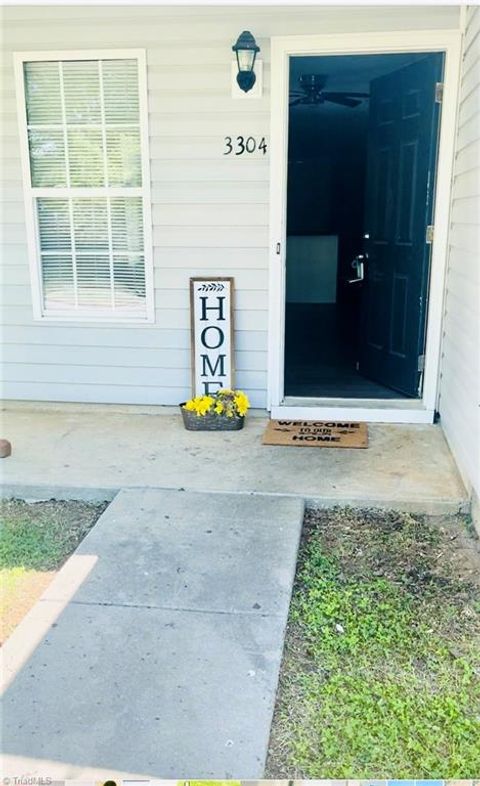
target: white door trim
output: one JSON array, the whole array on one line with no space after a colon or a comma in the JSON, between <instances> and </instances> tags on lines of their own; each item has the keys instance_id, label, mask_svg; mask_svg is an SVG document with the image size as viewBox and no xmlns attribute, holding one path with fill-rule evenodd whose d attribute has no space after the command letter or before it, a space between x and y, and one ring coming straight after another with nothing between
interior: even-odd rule
<instances>
[{"instance_id":1,"label":"white door trim","mask_svg":"<svg viewBox=\"0 0 480 786\"><path fill-rule=\"evenodd\" d=\"M271 41L271 81L270 202L269 330L268 389L268 405L273 417L312 419L332 418L361 419L373 422L432 422L436 404L448 243L451 183L452 179L461 55L461 30L417 30L403 31L275 37ZM441 115L434 214L435 234L432 246L425 364L422 399L402 407L403 401L392 401L390 408L385 400L345 400L341 403L322 400L292 406L284 397L285 279L288 119L289 57L296 55L369 54L438 51L445 53L444 91Z\"/></svg>"}]
</instances>

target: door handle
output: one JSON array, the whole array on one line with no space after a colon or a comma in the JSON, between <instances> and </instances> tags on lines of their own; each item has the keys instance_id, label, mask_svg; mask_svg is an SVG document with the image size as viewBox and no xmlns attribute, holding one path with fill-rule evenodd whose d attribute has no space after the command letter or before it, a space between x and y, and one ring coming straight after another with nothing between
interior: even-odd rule
<instances>
[{"instance_id":1,"label":"door handle","mask_svg":"<svg viewBox=\"0 0 480 786\"><path fill-rule=\"evenodd\" d=\"M360 283L360 282L364 281L364 275L365 271L364 266L364 262L367 256L366 254L359 254L354 259L351 264L352 268L356 271L356 277L347 280L348 284Z\"/></svg>"}]
</instances>

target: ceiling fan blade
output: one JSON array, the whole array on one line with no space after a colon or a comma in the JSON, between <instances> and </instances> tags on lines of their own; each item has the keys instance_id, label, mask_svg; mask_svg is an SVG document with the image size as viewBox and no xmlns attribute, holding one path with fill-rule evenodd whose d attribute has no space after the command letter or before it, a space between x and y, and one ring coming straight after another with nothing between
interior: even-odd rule
<instances>
[{"instance_id":1,"label":"ceiling fan blade","mask_svg":"<svg viewBox=\"0 0 480 786\"><path fill-rule=\"evenodd\" d=\"M353 108L361 104L361 101L357 99L351 99L347 97L343 96L338 96L334 97L330 94L324 94L324 99L329 102L348 107Z\"/></svg>"},{"instance_id":2,"label":"ceiling fan blade","mask_svg":"<svg viewBox=\"0 0 480 786\"><path fill-rule=\"evenodd\" d=\"M319 91L323 90L328 78L326 75L314 74L302 74L298 81L302 89Z\"/></svg>"},{"instance_id":3,"label":"ceiling fan blade","mask_svg":"<svg viewBox=\"0 0 480 786\"><path fill-rule=\"evenodd\" d=\"M326 91L322 93L326 97L341 97L345 96L353 98L369 98L371 94L367 93L354 92L346 91Z\"/></svg>"}]
</instances>

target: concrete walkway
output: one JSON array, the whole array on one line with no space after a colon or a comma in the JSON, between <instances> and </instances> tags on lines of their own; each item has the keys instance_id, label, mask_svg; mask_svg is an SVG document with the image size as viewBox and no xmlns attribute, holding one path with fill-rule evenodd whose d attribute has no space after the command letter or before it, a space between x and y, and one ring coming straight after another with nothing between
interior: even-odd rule
<instances>
[{"instance_id":1,"label":"concrete walkway","mask_svg":"<svg viewBox=\"0 0 480 786\"><path fill-rule=\"evenodd\" d=\"M47 498L56 496L97 499L111 498L119 488L142 486L242 493L290 494L321 505L342 504L385 506L415 512L448 513L457 511L467 504L467 496L440 427L420 425L369 425L370 447L366 450L296 448L261 445L261 437L267 418L249 415L244 431L216 433L188 432L183 429L179 414L159 414L167 408L159 408L151 414L140 414L133 408L65 406L59 407L44 405L40 408L18 405L3 414L3 435L13 443L13 455L2 462L4 494Z\"/></svg>"},{"instance_id":2,"label":"concrete walkway","mask_svg":"<svg viewBox=\"0 0 480 786\"><path fill-rule=\"evenodd\" d=\"M158 778L260 778L263 774L303 514L303 503L293 497L216 494L137 489L121 491L29 616L5 646L22 650L21 642L31 638L35 620L48 618L52 626L6 690L2 734L5 775L26 774L64 779L95 772L135 773ZM91 571L72 597L68 570L76 561L90 561Z\"/></svg>"}]
</instances>

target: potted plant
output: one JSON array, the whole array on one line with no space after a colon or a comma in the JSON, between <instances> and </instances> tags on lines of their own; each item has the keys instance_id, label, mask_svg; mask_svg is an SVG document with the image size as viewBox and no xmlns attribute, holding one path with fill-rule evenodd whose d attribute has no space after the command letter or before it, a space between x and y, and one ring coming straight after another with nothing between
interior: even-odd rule
<instances>
[{"instance_id":1,"label":"potted plant","mask_svg":"<svg viewBox=\"0 0 480 786\"><path fill-rule=\"evenodd\" d=\"M187 430L204 430L208 431L219 430L239 430L243 428L245 416L250 404L247 395L241 390L220 389L217 393L195 397L186 402L180 404L184 425Z\"/></svg>"}]
</instances>

